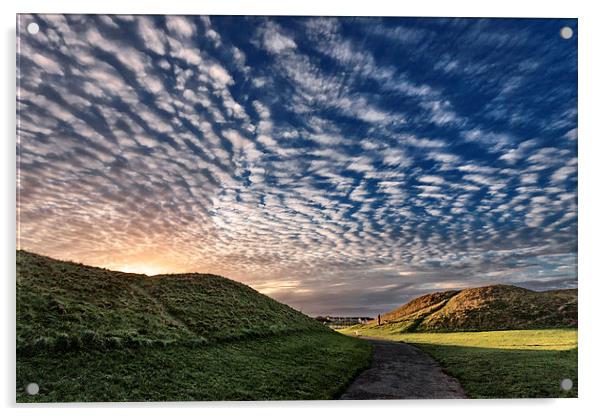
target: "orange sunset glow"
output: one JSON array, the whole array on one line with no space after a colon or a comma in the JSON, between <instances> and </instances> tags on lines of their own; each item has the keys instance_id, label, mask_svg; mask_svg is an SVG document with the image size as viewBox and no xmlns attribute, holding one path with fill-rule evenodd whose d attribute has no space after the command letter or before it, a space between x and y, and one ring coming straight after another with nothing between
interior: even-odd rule
<instances>
[{"instance_id":1,"label":"orange sunset glow","mask_svg":"<svg viewBox=\"0 0 602 416\"><path fill-rule=\"evenodd\" d=\"M131 273L156 274L191 272L218 274L239 281L310 314L332 313L370 316L433 290L504 283L537 290L571 288L577 286L577 173L576 38L561 38L558 21L388 19L146 16L104 18L84 25L86 17L49 15L39 19L40 33L19 37L17 178L18 248L49 256Z\"/></svg>"}]
</instances>

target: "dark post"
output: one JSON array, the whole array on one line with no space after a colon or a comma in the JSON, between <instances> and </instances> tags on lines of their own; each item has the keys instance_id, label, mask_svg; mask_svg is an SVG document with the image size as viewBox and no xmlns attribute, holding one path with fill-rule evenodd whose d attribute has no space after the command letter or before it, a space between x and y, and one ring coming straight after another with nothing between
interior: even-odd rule
<instances>
[{"instance_id":1,"label":"dark post","mask_svg":"<svg viewBox=\"0 0 602 416\"><path fill-rule=\"evenodd\" d=\"M378 326L382 325L381 324L381 316L382 315L378 314Z\"/></svg>"}]
</instances>

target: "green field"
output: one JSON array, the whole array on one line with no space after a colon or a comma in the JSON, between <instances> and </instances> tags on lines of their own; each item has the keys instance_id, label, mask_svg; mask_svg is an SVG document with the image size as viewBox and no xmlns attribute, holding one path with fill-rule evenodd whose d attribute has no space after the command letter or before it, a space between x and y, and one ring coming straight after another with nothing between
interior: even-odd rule
<instances>
[{"instance_id":1,"label":"green field","mask_svg":"<svg viewBox=\"0 0 602 416\"><path fill-rule=\"evenodd\" d=\"M474 332L430 333L401 333L392 326L370 327L356 326L339 331L346 334L375 337L406 342L416 346L435 358L447 373L457 378L470 398L524 398L547 397L577 397L577 329L522 330ZM567 392L560 389L560 381L565 378L573 380L573 389Z\"/></svg>"},{"instance_id":2,"label":"green field","mask_svg":"<svg viewBox=\"0 0 602 416\"><path fill-rule=\"evenodd\" d=\"M216 275L196 274L149 276L116 272L52 259L19 250L17 254L17 361L16 366L17 402L240 400L272 400L331 399L341 393L359 371L369 365L371 354L370 345L364 341L341 335L320 324L315 320L240 283ZM32 381L40 385L40 394L31 397L25 393L25 386Z\"/></svg>"},{"instance_id":3,"label":"green field","mask_svg":"<svg viewBox=\"0 0 602 416\"><path fill-rule=\"evenodd\" d=\"M328 399L337 397L361 370L370 365L371 346L363 340L338 334L314 320L240 283L216 275L196 274L149 276L116 272L52 259L19 250L17 254L17 402L109 401L264 400ZM377 326L373 323L340 330L345 334L369 336L408 342L422 349L440 362L445 371L459 379L470 398L522 397L577 397L577 329L547 329L481 332L403 332L405 323L400 321ZM418 313L420 322L435 312L429 302L425 305L414 303L419 312L405 310L403 317ZM28 396L23 388L32 381L40 384L40 395ZM559 384L564 377L572 379L575 387L569 392L560 391ZM572 319L573 295L556 294L569 300L568 316ZM492 311L492 303L483 310Z\"/></svg>"},{"instance_id":4,"label":"green field","mask_svg":"<svg viewBox=\"0 0 602 416\"><path fill-rule=\"evenodd\" d=\"M370 346L365 342L334 333L318 333L300 333L261 339L243 340L194 348L176 345L165 348L118 349L107 352L92 350L66 353L60 356L36 355L19 359L17 365L17 402L125 401L288 400L315 400L336 398L353 379L358 370L370 364ZM24 387L30 380L40 384L40 394L36 396L25 395Z\"/></svg>"}]
</instances>

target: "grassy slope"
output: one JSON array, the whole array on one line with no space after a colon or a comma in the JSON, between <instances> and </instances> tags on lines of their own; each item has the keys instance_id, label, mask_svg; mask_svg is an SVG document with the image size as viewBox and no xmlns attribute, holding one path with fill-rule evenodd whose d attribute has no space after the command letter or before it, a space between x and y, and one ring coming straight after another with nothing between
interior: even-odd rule
<instances>
[{"instance_id":1,"label":"grassy slope","mask_svg":"<svg viewBox=\"0 0 602 416\"><path fill-rule=\"evenodd\" d=\"M577 331L574 327L577 323L577 290L565 290L537 292L513 286L495 285L485 287L435 293L420 297L381 317L384 323L379 326L374 322L345 329L342 333L384 338L412 343L431 355L440 362L445 370L459 379L469 396L475 398L516 397L575 397L577 393ZM562 378L571 378L576 385L571 392L563 392L558 388Z\"/></svg>"},{"instance_id":2,"label":"grassy slope","mask_svg":"<svg viewBox=\"0 0 602 416\"><path fill-rule=\"evenodd\" d=\"M381 321L396 330L409 332L416 331L471 331L565 327L575 327L577 323L577 290L563 290L544 292L537 292L518 287L506 285L494 285L484 287L467 289L460 291L439 292L417 298L397 309L382 315ZM377 325L374 321L370 325Z\"/></svg>"},{"instance_id":3,"label":"grassy slope","mask_svg":"<svg viewBox=\"0 0 602 416\"><path fill-rule=\"evenodd\" d=\"M19 347L26 348L32 344L53 345L66 337L75 343L95 337L98 342L153 343L196 340L200 343L254 336L262 336L302 330L323 331L324 327L312 319L240 283L214 275L190 274L147 277L143 275L122 273L55 260L22 251L17 254L17 337Z\"/></svg>"},{"instance_id":4,"label":"grassy slope","mask_svg":"<svg viewBox=\"0 0 602 416\"><path fill-rule=\"evenodd\" d=\"M19 358L17 366L17 402L121 401L288 400L311 400L330 399L339 395L355 376L358 370L369 365L370 350L366 342L327 332L305 333L271 336L267 339L252 339L208 345L196 349L177 344L167 348L117 349L107 352L91 350L67 353L58 357L44 354ZM32 380L40 384L39 396L26 396L22 387Z\"/></svg>"},{"instance_id":5,"label":"grassy slope","mask_svg":"<svg viewBox=\"0 0 602 416\"><path fill-rule=\"evenodd\" d=\"M448 373L458 378L470 398L577 397L577 329L552 329L474 332L430 333L402 333L391 326L371 327L362 327L356 326L339 332L383 338L411 343L434 357ZM570 378L574 384L572 391L564 392L558 386L563 378Z\"/></svg>"},{"instance_id":6,"label":"grassy slope","mask_svg":"<svg viewBox=\"0 0 602 416\"><path fill-rule=\"evenodd\" d=\"M149 277L142 275L120 273L51 259L22 251L17 252L17 401L185 400L306 399L330 398L348 384L358 370L369 364L370 350L366 343L339 335L306 316L244 285L218 276L193 274ZM32 380L41 385L41 395L25 396L23 387Z\"/></svg>"}]
</instances>

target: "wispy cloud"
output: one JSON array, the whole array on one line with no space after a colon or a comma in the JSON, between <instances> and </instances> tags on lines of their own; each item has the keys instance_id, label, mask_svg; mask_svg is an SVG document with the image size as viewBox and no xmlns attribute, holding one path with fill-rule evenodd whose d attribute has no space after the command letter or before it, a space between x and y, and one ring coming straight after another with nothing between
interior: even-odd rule
<instances>
[{"instance_id":1,"label":"wispy cloud","mask_svg":"<svg viewBox=\"0 0 602 416\"><path fill-rule=\"evenodd\" d=\"M21 27L34 19L42 30L34 37L21 28L18 76L20 247L53 256L127 270L146 263L161 271L207 271L236 278L310 313L376 313L431 290L501 282L536 288L566 287L576 284L576 45L541 33L569 23L576 30L575 20L533 20L293 18L180 16L122 16L35 15L19 17Z\"/></svg>"}]
</instances>

